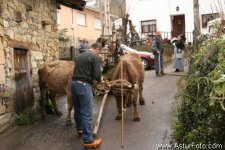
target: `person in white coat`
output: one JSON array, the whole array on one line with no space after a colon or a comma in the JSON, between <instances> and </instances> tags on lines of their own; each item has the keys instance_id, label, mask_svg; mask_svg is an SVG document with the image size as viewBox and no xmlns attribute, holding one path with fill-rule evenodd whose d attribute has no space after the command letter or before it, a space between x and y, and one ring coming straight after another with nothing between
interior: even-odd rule
<instances>
[{"instance_id":1,"label":"person in white coat","mask_svg":"<svg viewBox=\"0 0 225 150\"><path fill-rule=\"evenodd\" d=\"M171 40L171 44L172 43L174 47L173 62L173 67L175 70L175 72L180 72L184 71L184 57L185 43L186 39L184 35L182 34L181 34L177 37L179 38L174 38Z\"/></svg>"}]
</instances>

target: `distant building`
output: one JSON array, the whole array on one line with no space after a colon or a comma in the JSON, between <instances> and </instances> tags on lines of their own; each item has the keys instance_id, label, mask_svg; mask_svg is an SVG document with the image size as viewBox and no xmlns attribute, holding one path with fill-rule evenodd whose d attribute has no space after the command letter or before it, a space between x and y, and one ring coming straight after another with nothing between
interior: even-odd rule
<instances>
[{"instance_id":1,"label":"distant building","mask_svg":"<svg viewBox=\"0 0 225 150\"><path fill-rule=\"evenodd\" d=\"M62 6L61 5L61 9L58 12L58 28L59 30L63 29L67 29L67 36L69 36L71 41L67 47L74 46L77 50L81 40L85 39L89 42L89 46L90 45L96 41L102 34L102 21L100 21L104 19L104 13L101 17L101 11L98 9L91 7L86 6L83 11L79 11L68 7ZM118 17L111 14L109 14L110 16L109 25L109 29L108 34L111 35L112 33L112 22ZM64 51L60 51L62 57L66 57L70 58L70 51L64 49L63 47Z\"/></svg>"},{"instance_id":2,"label":"distant building","mask_svg":"<svg viewBox=\"0 0 225 150\"><path fill-rule=\"evenodd\" d=\"M188 42L192 42L193 40L194 21L193 4L193 0L126 0L126 8L128 12L133 23L136 27L137 32L143 37L145 37L147 33L153 33L157 31L161 31L163 38L169 38L176 36L181 33L185 33L187 38ZM223 1L203 0L199 0L199 6L201 25L201 33L207 33L207 22L216 18L219 17L219 11L221 11ZM222 2L220 3L217 2Z\"/></svg>"}]
</instances>

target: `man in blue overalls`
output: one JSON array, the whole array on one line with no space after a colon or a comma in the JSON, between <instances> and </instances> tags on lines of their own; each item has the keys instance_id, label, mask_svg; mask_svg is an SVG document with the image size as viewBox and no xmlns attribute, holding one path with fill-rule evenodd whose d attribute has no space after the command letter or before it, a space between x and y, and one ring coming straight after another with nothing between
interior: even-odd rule
<instances>
[{"instance_id":1,"label":"man in blue overalls","mask_svg":"<svg viewBox=\"0 0 225 150\"><path fill-rule=\"evenodd\" d=\"M163 60L163 52L164 50L161 39L161 34L160 32L156 32L156 33L155 37L154 35L152 39L152 43L151 47L154 55L154 60L155 68L156 76L160 76L166 74L164 73Z\"/></svg>"}]
</instances>

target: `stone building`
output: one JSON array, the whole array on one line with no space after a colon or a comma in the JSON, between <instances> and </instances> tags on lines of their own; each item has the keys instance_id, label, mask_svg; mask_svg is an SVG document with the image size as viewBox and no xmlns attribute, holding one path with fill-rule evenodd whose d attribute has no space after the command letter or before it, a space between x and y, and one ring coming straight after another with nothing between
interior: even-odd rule
<instances>
[{"instance_id":1,"label":"stone building","mask_svg":"<svg viewBox=\"0 0 225 150\"><path fill-rule=\"evenodd\" d=\"M28 107L35 107L39 105L38 101L40 98L38 79L38 69L43 62L57 60L59 56L58 51L57 22L57 9L62 4L75 8L80 9L85 5L85 1L75 0L0 0L0 133L10 125L15 119L16 114L18 114Z\"/></svg>"}]
</instances>

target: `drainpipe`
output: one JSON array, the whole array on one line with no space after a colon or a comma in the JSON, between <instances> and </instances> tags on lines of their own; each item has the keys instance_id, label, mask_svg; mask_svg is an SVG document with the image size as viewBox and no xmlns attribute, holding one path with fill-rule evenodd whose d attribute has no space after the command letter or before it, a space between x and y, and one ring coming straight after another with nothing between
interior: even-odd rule
<instances>
[{"instance_id":1,"label":"drainpipe","mask_svg":"<svg viewBox=\"0 0 225 150\"><path fill-rule=\"evenodd\" d=\"M71 57L72 61L74 56L76 59L76 55L75 48L76 50L75 46L76 47L75 43L76 45L75 38L75 33L74 20L74 10L72 7L72 24L71 28L73 33L72 38L74 49L71 49Z\"/></svg>"},{"instance_id":2,"label":"drainpipe","mask_svg":"<svg viewBox=\"0 0 225 150\"><path fill-rule=\"evenodd\" d=\"M171 1L169 0L168 1L169 5L167 6L169 6L169 10L170 22L170 33L171 31L170 35L171 37L169 38L172 38L172 34L173 22L173 17L171 15L171 8L170 10L171 5Z\"/></svg>"}]
</instances>

